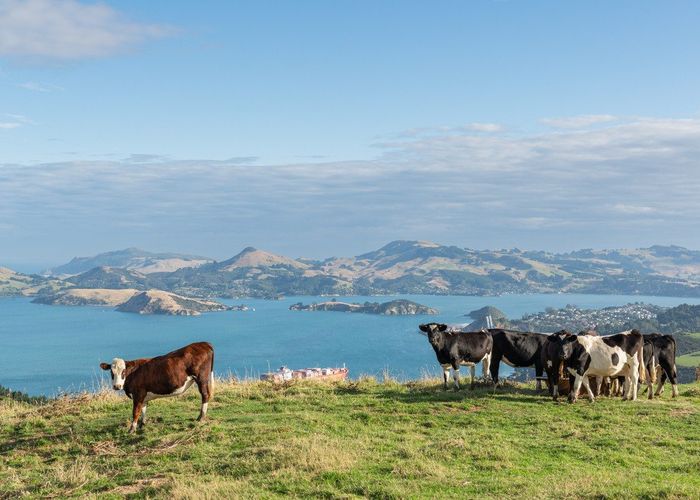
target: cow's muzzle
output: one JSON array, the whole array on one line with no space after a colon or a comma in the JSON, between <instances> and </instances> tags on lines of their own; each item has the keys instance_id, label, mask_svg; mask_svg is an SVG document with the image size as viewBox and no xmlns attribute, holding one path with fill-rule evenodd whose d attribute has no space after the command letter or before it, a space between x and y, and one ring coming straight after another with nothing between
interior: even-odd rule
<instances>
[{"instance_id":1,"label":"cow's muzzle","mask_svg":"<svg viewBox=\"0 0 700 500\"><path fill-rule=\"evenodd\" d=\"M115 384L114 386L113 384L113 389L116 390L121 390L123 387L123 385L119 385Z\"/></svg>"}]
</instances>

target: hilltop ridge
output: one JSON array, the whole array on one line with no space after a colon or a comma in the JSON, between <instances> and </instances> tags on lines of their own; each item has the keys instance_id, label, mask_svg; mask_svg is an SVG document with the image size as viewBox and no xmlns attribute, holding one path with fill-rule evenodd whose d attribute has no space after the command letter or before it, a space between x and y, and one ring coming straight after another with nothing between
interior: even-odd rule
<instances>
[{"instance_id":1,"label":"hilltop ridge","mask_svg":"<svg viewBox=\"0 0 700 500\"><path fill-rule=\"evenodd\" d=\"M188 260L184 266L164 271L173 261L145 261L141 250L132 249L104 254L91 260L81 260L79 264L110 261L117 254L120 265L100 265L66 278L64 286L84 288L133 288L141 290L155 288L190 296L227 297L275 297L281 295L364 295L413 294L493 295L515 293L586 293L700 297L700 252L677 246L654 246L636 249L599 250L585 249L564 253L514 249L481 250L442 245L426 241L399 240L391 242L381 248L352 257L333 257L320 260L296 259L248 246L229 259L218 261ZM72 261L53 270L77 270ZM171 257L178 254L148 254Z\"/></svg>"}]
</instances>

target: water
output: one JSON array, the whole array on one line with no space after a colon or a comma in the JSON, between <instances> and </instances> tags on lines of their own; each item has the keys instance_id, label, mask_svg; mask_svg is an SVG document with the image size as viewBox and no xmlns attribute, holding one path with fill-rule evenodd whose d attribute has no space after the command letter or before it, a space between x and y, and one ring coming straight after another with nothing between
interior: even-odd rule
<instances>
[{"instance_id":1,"label":"water","mask_svg":"<svg viewBox=\"0 0 700 500\"><path fill-rule=\"evenodd\" d=\"M223 302L249 304L256 311L211 313L196 317L146 316L116 312L109 308L33 305L28 298L1 298L0 306L0 384L35 395L95 389L103 376L98 364L117 356L129 359L159 355L195 341L206 340L215 346L215 371L221 375L233 374L239 377L256 377L262 372L285 365L295 368L310 366L349 366L351 378L364 374L379 375L387 368L391 375L401 379L417 378L426 373L437 376L439 372L433 352L424 336L417 334L418 323L436 320L448 323L470 322L463 314L486 305L494 305L512 318L554 307L574 304L581 307L596 308L640 301L666 306L688 303L699 304L700 299L605 295L554 295L532 294L495 297L432 296L403 297L439 309L440 316L412 316L390 317L349 313L288 311L289 305L301 301L306 303L328 299L316 297L290 297L280 301L248 300ZM341 299L362 302L366 300L383 302L400 296L384 297L348 297ZM504 365L503 374L510 373Z\"/></svg>"}]
</instances>

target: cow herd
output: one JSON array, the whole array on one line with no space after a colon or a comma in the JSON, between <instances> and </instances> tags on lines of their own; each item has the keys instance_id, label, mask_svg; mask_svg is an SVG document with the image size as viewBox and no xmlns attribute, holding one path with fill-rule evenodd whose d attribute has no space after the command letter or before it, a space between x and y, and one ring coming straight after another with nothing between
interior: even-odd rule
<instances>
[{"instance_id":1,"label":"cow herd","mask_svg":"<svg viewBox=\"0 0 700 500\"><path fill-rule=\"evenodd\" d=\"M564 330L550 334L517 331L504 329L485 329L473 332L453 331L446 324L431 323L418 326L425 333L442 368L445 389L452 372L455 388L459 388L460 366L469 366L471 371L471 385L474 385L475 365L482 362L484 378L488 375L496 386L499 382L499 369L501 361L513 367L535 367L537 390L542 390L541 382L545 381L551 396L556 401L561 393L567 392L569 401L574 403L583 390L592 402L598 395L621 395L623 399L636 400L640 383L646 382L649 400L662 393L666 379L672 384L672 397L678 394L675 359L676 351L675 339L670 335L650 334L643 335L637 330L625 331L614 335L599 336L594 332L571 333ZM657 390L653 392L653 383L658 380Z\"/></svg>"},{"instance_id":2,"label":"cow herd","mask_svg":"<svg viewBox=\"0 0 700 500\"><path fill-rule=\"evenodd\" d=\"M642 335L636 329L609 336L598 336L592 332L582 332L576 335L563 330L552 334L546 334L499 329L492 329L468 332L450 330L445 324L431 323L418 326L427 336L442 369L445 389L452 373L455 387L459 390L460 366L469 366L471 371L471 387L474 383L476 364L482 363L484 378L488 375L496 386L499 382L499 369L501 361L513 367L535 367L538 392L544 379L554 400L567 391L570 402L575 402L583 387L591 401L605 392L610 395L620 394L625 399L636 400L639 382L647 382L649 399L654 395L652 384L659 378L656 395L660 395L667 379L671 381L673 398L678 394L675 360L676 346L672 336L655 334ZM111 374L113 390L123 390L133 402L133 412L130 433L145 423L148 402L154 399L181 395L196 383L201 396L201 407L198 420L205 418L213 387L214 349L208 342L198 342L158 357L127 360L116 358L110 363L101 363L100 367Z\"/></svg>"}]
</instances>

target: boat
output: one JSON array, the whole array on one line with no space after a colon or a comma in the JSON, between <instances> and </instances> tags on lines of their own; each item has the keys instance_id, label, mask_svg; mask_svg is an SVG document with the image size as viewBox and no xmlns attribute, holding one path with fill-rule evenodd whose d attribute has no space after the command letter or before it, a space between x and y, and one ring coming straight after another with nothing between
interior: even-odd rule
<instances>
[{"instance_id":1,"label":"boat","mask_svg":"<svg viewBox=\"0 0 700 500\"><path fill-rule=\"evenodd\" d=\"M285 366L281 366L278 370L261 374L260 379L264 381L278 382L282 382L294 380L344 380L348 377L349 369L344 366L341 368L337 367L319 368L317 367L292 370Z\"/></svg>"}]
</instances>

